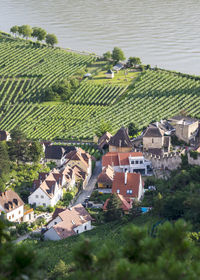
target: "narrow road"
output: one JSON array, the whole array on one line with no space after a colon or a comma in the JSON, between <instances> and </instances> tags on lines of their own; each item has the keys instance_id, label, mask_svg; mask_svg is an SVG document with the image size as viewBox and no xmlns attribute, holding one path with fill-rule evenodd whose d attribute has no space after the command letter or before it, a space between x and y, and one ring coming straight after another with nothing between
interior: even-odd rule
<instances>
[{"instance_id":1,"label":"narrow road","mask_svg":"<svg viewBox=\"0 0 200 280\"><path fill-rule=\"evenodd\" d=\"M98 175L100 174L102 169L101 165L101 161L97 161L96 164L96 166L94 170L93 174L88 183L88 185L87 185L85 190L82 190L82 191L79 195L77 199L74 203L73 206L74 206L80 203L83 203L86 198L91 195L93 190L94 190Z\"/></svg>"},{"instance_id":2,"label":"narrow road","mask_svg":"<svg viewBox=\"0 0 200 280\"><path fill-rule=\"evenodd\" d=\"M41 231L41 229L37 229L33 231L22 236L21 236L12 242L14 243L18 243L28 238L31 233L40 233Z\"/></svg>"}]
</instances>

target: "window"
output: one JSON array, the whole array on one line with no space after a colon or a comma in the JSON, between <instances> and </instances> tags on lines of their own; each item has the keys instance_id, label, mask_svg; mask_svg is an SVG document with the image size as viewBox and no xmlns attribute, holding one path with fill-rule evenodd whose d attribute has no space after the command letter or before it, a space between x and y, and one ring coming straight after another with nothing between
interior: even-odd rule
<instances>
[{"instance_id":1,"label":"window","mask_svg":"<svg viewBox=\"0 0 200 280\"><path fill-rule=\"evenodd\" d=\"M18 214L20 214L22 212L19 210Z\"/></svg>"},{"instance_id":2,"label":"window","mask_svg":"<svg viewBox=\"0 0 200 280\"><path fill-rule=\"evenodd\" d=\"M143 161L141 159L140 164L143 164Z\"/></svg>"},{"instance_id":3,"label":"window","mask_svg":"<svg viewBox=\"0 0 200 280\"><path fill-rule=\"evenodd\" d=\"M87 226L85 226L84 229L87 230Z\"/></svg>"},{"instance_id":4,"label":"window","mask_svg":"<svg viewBox=\"0 0 200 280\"><path fill-rule=\"evenodd\" d=\"M154 143L154 139L152 137L152 143Z\"/></svg>"},{"instance_id":5,"label":"window","mask_svg":"<svg viewBox=\"0 0 200 280\"><path fill-rule=\"evenodd\" d=\"M134 164L134 161L131 161L131 164Z\"/></svg>"},{"instance_id":6,"label":"window","mask_svg":"<svg viewBox=\"0 0 200 280\"><path fill-rule=\"evenodd\" d=\"M36 198L38 198L38 195L36 195Z\"/></svg>"},{"instance_id":7,"label":"window","mask_svg":"<svg viewBox=\"0 0 200 280\"><path fill-rule=\"evenodd\" d=\"M76 230L77 235L79 232L79 230Z\"/></svg>"},{"instance_id":8,"label":"window","mask_svg":"<svg viewBox=\"0 0 200 280\"><path fill-rule=\"evenodd\" d=\"M135 162L135 164L138 164L139 163L137 159Z\"/></svg>"},{"instance_id":9,"label":"window","mask_svg":"<svg viewBox=\"0 0 200 280\"><path fill-rule=\"evenodd\" d=\"M10 221L11 217L11 216L9 216L8 218Z\"/></svg>"},{"instance_id":10,"label":"window","mask_svg":"<svg viewBox=\"0 0 200 280\"><path fill-rule=\"evenodd\" d=\"M56 223L58 222L54 222L54 225L58 224Z\"/></svg>"},{"instance_id":11,"label":"window","mask_svg":"<svg viewBox=\"0 0 200 280\"><path fill-rule=\"evenodd\" d=\"M41 196L42 200L44 197L42 194Z\"/></svg>"},{"instance_id":12,"label":"window","mask_svg":"<svg viewBox=\"0 0 200 280\"><path fill-rule=\"evenodd\" d=\"M129 194L129 190L127 190L127 194Z\"/></svg>"},{"instance_id":13,"label":"window","mask_svg":"<svg viewBox=\"0 0 200 280\"><path fill-rule=\"evenodd\" d=\"M14 218L14 214L12 214L12 218Z\"/></svg>"},{"instance_id":14,"label":"window","mask_svg":"<svg viewBox=\"0 0 200 280\"><path fill-rule=\"evenodd\" d=\"M117 188L117 194L121 193L120 192L119 188L118 190Z\"/></svg>"},{"instance_id":15,"label":"window","mask_svg":"<svg viewBox=\"0 0 200 280\"><path fill-rule=\"evenodd\" d=\"M127 190L127 194L132 194L132 190Z\"/></svg>"},{"instance_id":16,"label":"window","mask_svg":"<svg viewBox=\"0 0 200 280\"><path fill-rule=\"evenodd\" d=\"M29 220L31 220L31 214L29 214Z\"/></svg>"}]
</instances>

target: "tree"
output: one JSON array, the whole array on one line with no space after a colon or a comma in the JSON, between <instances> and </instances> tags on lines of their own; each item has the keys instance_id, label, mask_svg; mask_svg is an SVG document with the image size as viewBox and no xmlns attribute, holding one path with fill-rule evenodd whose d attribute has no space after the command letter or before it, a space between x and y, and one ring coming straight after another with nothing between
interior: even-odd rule
<instances>
[{"instance_id":1,"label":"tree","mask_svg":"<svg viewBox=\"0 0 200 280\"><path fill-rule=\"evenodd\" d=\"M20 161L26 161L26 157L28 152L28 147L25 134L24 133L19 127L15 127L11 132L11 140L8 144L8 151L10 159L10 160L19 162Z\"/></svg>"},{"instance_id":2,"label":"tree","mask_svg":"<svg viewBox=\"0 0 200 280\"><path fill-rule=\"evenodd\" d=\"M128 62L129 65L131 66L140 65L141 63L141 61L139 57L129 57Z\"/></svg>"},{"instance_id":3,"label":"tree","mask_svg":"<svg viewBox=\"0 0 200 280\"><path fill-rule=\"evenodd\" d=\"M19 34L23 36L23 37L27 39L32 36L33 31L31 27L32 26L27 25L23 25L19 27L18 30Z\"/></svg>"},{"instance_id":4,"label":"tree","mask_svg":"<svg viewBox=\"0 0 200 280\"><path fill-rule=\"evenodd\" d=\"M43 29L39 27L34 27L33 30L32 37L37 38L38 41L43 41L46 37L47 32Z\"/></svg>"},{"instance_id":5,"label":"tree","mask_svg":"<svg viewBox=\"0 0 200 280\"><path fill-rule=\"evenodd\" d=\"M134 136L138 133L138 128L135 123L131 122L128 126L128 130L129 134L132 138Z\"/></svg>"},{"instance_id":6,"label":"tree","mask_svg":"<svg viewBox=\"0 0 200 280\"><path fill-rule=\"evenodd\" d=\"M118 194L112 194L110 197L110 198L107 205L107 211L105 213L105 219L108 223L110 221L119 220L121 218L123 213L121 207L121 202L117 195Z\"/></svg>"},{"instance_id":7,"label":"tree","mask_svg":"<svg viewBox=\"0 0 200 280\"><path fill-rule=\"evenodd\" d=\"M50 280L59 279L57 280L62 280L66 279L68 275L68 271L67 266L64 261L60 260L56 265L53 270L50 274Z\"/></svg>"},{"instance_id":8,"label":"tree","mask_svg":"<svg viewBox=\"0 0 200 280\"><path fill-rule=\"evenodd\" d=\"M104 60L108 61L109 60L112 58L112 55L110 51L107 51L107 52L103 54L103 56Z\"/></svg>"},{"instance_id":9,"label":"tree","mask_svg":"<svg viewBox=\"0 0 200 280\"><path fill-rule=\"evenodd\" d=\"M47 34L46 37L46 41L47 45L49 45L53 47L54 45L58 43L58 41L56 35L52 34Z\"/></svg>"},{"instance_id":10,"label":"tree","mask_svg":"<svg viewBox=\"0 0 200 280\"><path fill-rule=\"evenodd\" d=\"M0 142L0 191L4 191L5 187L5 183L7 182L9 178L10 166L10 162L8 152L8 148L6 142Z\"/></svg>"},{"instance_id":11,"label":"tree","mask_svg":"<svg viewBox=\"0 0 200 280\"><path fill-rule=\"evenodd\" d=\"M115 62L116 63L120 61L124 61L126 59L123 52L120 48L116 47L115 47L112 52L112 58Z\"/></svg>"},{"instance_id":12,"label":"tree","mask_svg":"<svg viewBox=\"0 0 200 280\"><path fill-rule=\"evenodd\" d=\"M173 224L167 222L159 226L154 238L150 236L146 228L129 225L124 230L120 242L108 242L100 246L98 241L85 240L81 242L74 252L73 264L75 261L75 269L72 271L70 279L79 279L83 280L90 279L98 280L107 279L116 280L125 279L134 280L138 279L153 280L175 280L180 279L184 280L195 279L199 279L200 275L199 263L200 257L200 252L198 246L195 242L191 242L188 237L188 232L189 228L185 222L181 220ZM85 261L87 265L84 265Z\"/></svg>"},{"instance_id":13,"label":"tree","mask_svg":"<svg viewBox=\"0 0 200 280\"><path fill-rule=\"evenodd\" d=\"M111 134L112 130L112 127L111 122L107 121L107 122L104 120L102 120L99 125L96 131L95 130L95 134L99 137L100 137L106 132L110 132Z\"/></svg>"},{"instance_id":14,"label":"tree","mask_svg":"<svg viewBox=\"0 0 200 280\"><path fill-rule=\"evenodd\" d=\"M43 149L41 143L37 141L34 141L30 143L29 146L27 157L28 157L28 161L34 162L35 163L39 162L41 158L43 153Z\"/></svg>"},{"instance_id":15,"label":"tree","mask_svg":"<svg viewBox=\"0 0 200 280\"><path fill-rule=\"evenodd\" d=\"M10 32L14 34L16 38L16 36L17 32L18 34L19 27L16 25L10 28Z\"/></svg>"}]
</instances>

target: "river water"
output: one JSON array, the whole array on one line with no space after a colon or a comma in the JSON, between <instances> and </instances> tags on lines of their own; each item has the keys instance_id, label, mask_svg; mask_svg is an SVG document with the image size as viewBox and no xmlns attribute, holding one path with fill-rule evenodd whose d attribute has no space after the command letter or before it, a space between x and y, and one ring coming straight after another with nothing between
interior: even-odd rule
<instances>
[{"instance_id":1,"label":"river water","mask_svg":"<svg viewBox=\"0 0 200 280\"><path fill-rule=\"evenodd\" d=\"M200 75L200 2L196 0L93 0L0 0L0 30L9 31L10 27L16 25L29 24L33 26L40 26L46 29L50 33L55 33L58 38L60 46L77 50L84 50L101 54L117 46L121 47L124 51L127 58L130 56L137 56L141 58L144 63L186 73Z\"/></svg>"}]
</instances>

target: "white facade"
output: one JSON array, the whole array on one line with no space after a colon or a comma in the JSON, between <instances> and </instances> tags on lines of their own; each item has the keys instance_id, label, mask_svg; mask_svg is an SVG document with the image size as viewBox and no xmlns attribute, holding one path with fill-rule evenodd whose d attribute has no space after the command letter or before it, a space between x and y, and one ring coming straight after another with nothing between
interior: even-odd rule
<instances>
[{"instance_id":1,"label":"white facade","mask_svg":"<svg viewBox=\"0 0 200 280\"><path fill-rule=\"evenodd\" d=\"M75 234L79 234L88 230L91 230L92 228L91 221L89 221L75 228L74 227L74 231L77 233Z\"/></svg>"},{"instance_id":2,"label":"white facade","mask_svg":"<svg viewBox=\"0 0 200 280\"><path fill-rule=\"evenodd\" d=\"M144 194L144 189L142 179L142 177L140 177L140 183L138 193L138 200L140 201Z\"/></svg>"},{"instance_id":3,"label":"white facade","mask_svg":"<svg viewBox=\"0 0 200 280\"><path fill-rule=\"evenodd\" d=\"M40 187L35 190L28 198L28 203L32 205L34 204L37 206L45 206L43 207L51 206L53 207L63 196L63 192L62 188L58 188L57 184L56 182L56 186L54 195L52 198L46 194L47 193L40 188Z\"/></svg>"},{"instance_id":4,"label":"white facade","mask_svg":"<svg viewBox=\"0 0 200 280\"><path fill-rule=\"evenodd\" d=\"M62 220L58 215L57 217L48 223L46 227L48 228L46 229L49 229L55 225L62 221Z\"/></svg>"},{"instance_id":5,"label":"white facade","mask_svg":"<svg viewBox=\"0 0 200 280\"><path fill-rule=\"evenodd\" d=\"M6 212L2 206L0 204L0 210L4 212L7 219L8 220L11 222L21 222L22 219L24 214L24 205L19 206L19 207L14 209L11 211L8 212L10 213L6 213Z\"/></svg>"}]
</instances>

